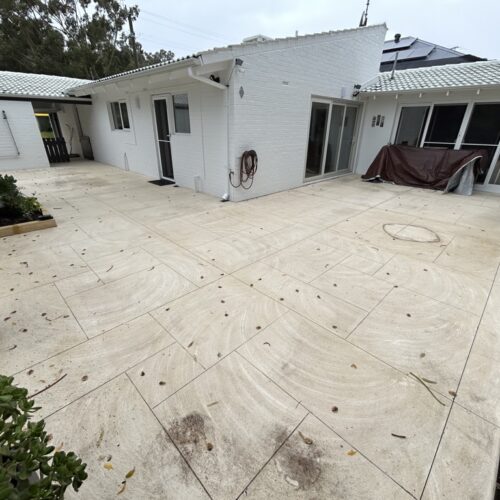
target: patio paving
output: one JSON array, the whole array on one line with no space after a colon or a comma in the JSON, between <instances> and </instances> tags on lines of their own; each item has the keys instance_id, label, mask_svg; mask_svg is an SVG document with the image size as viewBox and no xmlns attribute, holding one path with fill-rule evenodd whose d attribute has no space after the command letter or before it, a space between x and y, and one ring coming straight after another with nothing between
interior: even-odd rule
<instances>
[{"instance_id":1,"label":"patio paving","mask_svg":"<svg viewBox=\"0 0 500 500\"><path fill-rule=\"evenodd\" d=\"M68 166L14 173L25 192L35 193L58 222L57 228L0 239L0 370L33 393L59 381L35 398L55 444L76 451L88 464L89 477L77 495L68 489L67 498L116 498L128 470L136 469L118 498L309 499L493 498L500 447L500 196L482 193L464 197L391 185L368 185L352 175L236 204L178 187L150 185L144 177L93 162L81 162Z\"/></svg>"}]
</instances>

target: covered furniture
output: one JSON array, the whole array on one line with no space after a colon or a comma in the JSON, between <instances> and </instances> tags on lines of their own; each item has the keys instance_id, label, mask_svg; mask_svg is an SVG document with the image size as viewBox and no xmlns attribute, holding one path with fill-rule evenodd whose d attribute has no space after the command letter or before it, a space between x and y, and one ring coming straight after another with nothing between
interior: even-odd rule
<instances>
[{"instance_id":1,"label":"covered furniture","mask_svg":"<svg viewBox=\"0 0 500 500\"><path fill-rule=\"evenodd\" d=\"M390 182L401 185L447 191L455 191L461 194L471 194L475 177L480 172L482 159L487 157L487 152L480 150L456 150L441 148L421 148L399 145L388 145L381 148L381 149L367 171L361 178L366 181L372 181L376 180Z\"/></svg>"}]
</instances>

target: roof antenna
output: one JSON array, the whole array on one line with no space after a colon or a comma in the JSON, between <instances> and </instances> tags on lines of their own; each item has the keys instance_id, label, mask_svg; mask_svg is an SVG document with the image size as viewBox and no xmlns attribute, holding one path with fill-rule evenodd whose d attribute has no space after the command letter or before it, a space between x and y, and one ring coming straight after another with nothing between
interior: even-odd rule
<instances>
[{"instance_id":1,"label":"roof antenna","mask_svg":"<svg viewBox=\"0 0 500 500\"><path fill-rule=\"evenodd\" d=\"M359 25L359 27L363 27L367 26L368 16L368 12L370 1L371 0L367 0L366 7L362 14Z\"/></svg>"},{"instance_id":2,"label":"roof antenna","mask_svg":"<svg viewBox=\"0 0 500 500\"><path fill-rule=\"evenodd\" d=\"M394 79L394 75L398 59L399 51L396 51L395 57L394 61L390 78L392 80ZM395 44L399 44L401 36L401 34L397 33L394 37L394 42Z\"/></svg>"}]
</instances>

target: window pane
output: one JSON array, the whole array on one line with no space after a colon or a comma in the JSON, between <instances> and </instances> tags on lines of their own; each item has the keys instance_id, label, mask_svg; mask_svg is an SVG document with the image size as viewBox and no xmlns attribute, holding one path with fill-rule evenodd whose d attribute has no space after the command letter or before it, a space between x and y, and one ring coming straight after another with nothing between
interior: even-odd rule
<instances>
[{"instance_id":1,"label":"window pane","mask_svg":"<svg viewBox=\"0 0 500 500\"><path fill-rule=\"evenodd\" d=\"M466 104L462 105L440 105L434 106L425 142L445 143L455 143L462 123L466 108Z\"/></svg>"},{"instance_id":2,"label":"window pane","mask_svg":"<svg viewBox=\"0 0 500 500\"><path fill-rule=\"evenodd\" d=\"M357 108L349 106L346 109L341 145L337 170L344 170L350 168L350 160L354 138L357 112Z\"/></svg>"},{"instance_id":3,"label":"window pane","mask_svg":"<svg viewBox=\"0 0 500 500\"><path fill-rule=\"evenodd\" d=\"M464 141L465 143L480 144L498 144L500 137L500 104L475 104L467 130Z\"/></svg>"},{"instance_id":4,"label":"window pane","mask_svg":"<svg viewBox=\"0 0 500 500\"><path fill-rule=\"evenodd\" d=\"M189 110L188 97L186 93L181 95L174 95L173 98L174 112L175 128L176 132L183 133L190 133L190 125Z\"/></svg>"},{"instance_id":5,"label":"window pane","mask_svg":"<svg viewBox=\"0 0 500 500\"><path fill-rule=\"evenodd\" d=\"M127 106L126 102L121 102L120 105L123 128L127 129L131 128L130 127Z\"/></svg>"},{"instance_id":6,"label":"window pane","mask_svg":"<svg viewBox=\"0 0 500 500\"><path fill-rule=\"evenodd\" d=\"M309 134L308 149L306 164L306 177L315 176L321 174L322 164L322 156L325 139L327 120L328 118L329 104L324 103L312 102L312 108Z\"/></svg>"},{"instance_id":7,"label":"window pane","mask_svg":"<svg viewBox=\"0 0 500 500\"><path fill-rule=\"evenodd\" d=\"M405 145L419 147L426 119L428 114L429 108L428 106L422 106L420 107L403 107L401 111L398 128L395 141L395 144L400 145Z\"/></svg>"},{"instance_id":8,"label":"window pane","mask_svg":"<svg viewBox=\"0 0 500 500\"><path fill-rule=\"evenodd\" d=\"M120 111L118 102L112 102L110 108L111 106L112 117L113 121L114 129L122 129L123 127L122 125Z\"/></svg>"},{"instance_id":9,"label":"window pane","mask_svg":"<svg viewBox=\"0 0 500 500\"><path fill-rule=\"evenodd\" d=\"M337 170L337 160L340 144L340 140L342 129L342 124L344 116L344 106L332 105L329 134L327 145L327 151L325 165L325 173Z\"/></svg>"},{"instance_id":10,"label":"window pane","mask_svg":"<svg viewBox=\"0 0 500 500\"><path fill-rule=\"evenodd\" d=\"M155 110L155 114L157 127L158 140L169 140L169 128L167 110L166 99L159 99L154 101Z\"/></svg>"}]
</instances>

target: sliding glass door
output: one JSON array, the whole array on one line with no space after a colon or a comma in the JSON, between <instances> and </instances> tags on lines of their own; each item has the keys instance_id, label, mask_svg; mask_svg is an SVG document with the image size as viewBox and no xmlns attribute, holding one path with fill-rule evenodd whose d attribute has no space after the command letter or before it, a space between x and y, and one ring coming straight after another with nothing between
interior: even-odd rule
<instances>
[{"instance_id":1,"label":"sliding glass door","mask_svg":"<svg viewBox=\"0 0 500 500\"><path fill-rule=\"evenodd\" d=\"M322 100L312 102L305 176L307 178L317 177L322 175L348 172L351 164L353 147L355 140L357 116L357 106L343 104Z\"/></svg>"}]
</instances>

